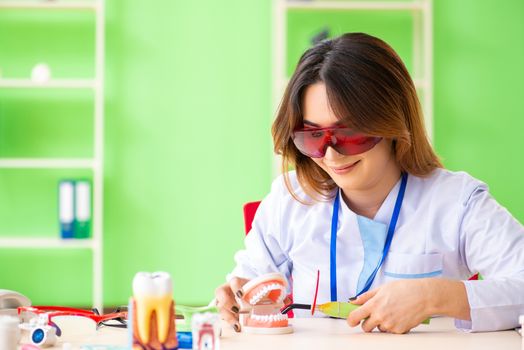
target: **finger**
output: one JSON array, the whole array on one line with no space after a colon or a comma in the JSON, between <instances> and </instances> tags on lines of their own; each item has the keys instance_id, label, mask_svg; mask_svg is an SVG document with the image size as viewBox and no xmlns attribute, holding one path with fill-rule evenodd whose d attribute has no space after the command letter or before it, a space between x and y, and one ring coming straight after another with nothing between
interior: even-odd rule
<instances>
[{"instance_id":1,"label":"finger","mask_svg":"<svg viewBox=\"0 0 524 350\"><path fill-rule=\"evenodd\" d=\"M355 299L350 302L357 305L362 305L374 296L375 296L378 291L378 287L377 289L372 290L362 294Z\"/></svg>"},{"instance_id":2,"label":"finger","mask_svg":"<svg viewBox=\"0 0 524 350\"><path fill-rule=\"evenodd\" d=\"M233 313L238 314L240 308L234 296L229 284L225 284L215 289L215 297L217 301L217 306L220 311L226 310Z\"/></svg>"},{"instance_id":3,"label":"finger","mask_svg":"<svg viewBox=\"0 0 524 350\"><path fill-rule=\"evenodd\" d=\"M241 326L240 328L239 318L238 314L233 313L227 310L224 310L220 312L220 314L221 318L233 327L236 332L240 332Z\"/></svg>"},{"instance_id":4,"label":"finger","mask_svg":"<svg viewBox=\"0 0 524 350\"><path fill-rule=\"evenodd\" d=\"M375 319L371 317L366 319L362 323L362 330L366 332L372 332L375 328L379 326L379 324L378 320Z\"/></svg>"},{"instance_id":5,"label":"finger","mask_svg":"<svg viewBox=\"0 0 524 350\"><path fill-rule=\"evenodd\" d=\"M391 333L393 328L395 324L390 321L386 320L383 320L379 325L378 327L381 332Z\"/></svg>"},{"instance_id":6,"label":"finger","mask_svg":"<svg viewBox=\"0 0 524 350\"><path fill-rule=\"evenodd\" d=\"M367 305L363 305L350 313L347 319L347 323L352 327L355 327L359 325L361 321L367 318L371 315L371 306Z\"/></svg>"},{"instance_id":7,"label":"finger","mask_svg":"<svg viewBox=\"0 0 524 350\"><path fill-rule=\"evenodd\" d=\"M242 298L243 294L243 290L242 289L243 285L247 283L250 280L243 278L237 277L233 277L229 282L229 284L230 288L233 292L238 298Z\"/></svg>"},{"instance_id":8,"label":"finger","mask_svg":"<svg viewBox=\"0 0 524 350\"><path fill-rule=\"evenodd\" d=\"M397 327L390 328L392 329L388 331L391 333L396 334L405 334L409 332L410 330L410 328L395 326Z\"/></svg>"}]
</instances>

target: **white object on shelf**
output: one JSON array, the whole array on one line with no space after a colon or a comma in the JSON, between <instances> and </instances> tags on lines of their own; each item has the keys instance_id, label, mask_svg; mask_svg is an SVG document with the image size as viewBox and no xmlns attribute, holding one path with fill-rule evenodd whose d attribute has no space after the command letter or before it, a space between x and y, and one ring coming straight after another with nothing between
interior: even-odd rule
<instances>
[{"instance_id":1,"label":"white object on shelf","mask_svg":"<svg viewBox=\"0 0 524 350\"><path fill-rule=\"evenodd\" d=\"M50 67L46 64L44 63L40 63L36 65L32 68L31 75L31 80L36 83L42 84L48 82L51 78L51 71Z\"/></svg>"}]
</instances>

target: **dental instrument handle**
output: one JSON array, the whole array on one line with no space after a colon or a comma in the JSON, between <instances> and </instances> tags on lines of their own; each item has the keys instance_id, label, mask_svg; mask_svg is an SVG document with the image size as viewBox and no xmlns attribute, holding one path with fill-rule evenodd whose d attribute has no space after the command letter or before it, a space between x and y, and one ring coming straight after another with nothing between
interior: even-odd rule
<instances>
[{"instance_id":1,"label":"dental instrument handle","mask_svg":"<svg viewBox=\"0 0 524 350\"><path fill-rule=\"evenodd\" d=\"M320 311L325 314L332 317L346 319L352 311L357 309L361 306L346 302L329 302L323 304L317 305L315 309ZM430 324L430 317L421 322L424 324Z\"/></svg>"},{"instance_id":2,"label":"dental instrument handle","mask_svg":"<svg viewBox=\"0 0 524 350\"><path fill-rule=\"evenodd\" d=\"M300 304L295 303L287 305L285 307L281 309L281 313L284 314L286 314L293 309L300 309L307 310L311 310L311 305L309 304Z\"/></svg>"}]
</instances>

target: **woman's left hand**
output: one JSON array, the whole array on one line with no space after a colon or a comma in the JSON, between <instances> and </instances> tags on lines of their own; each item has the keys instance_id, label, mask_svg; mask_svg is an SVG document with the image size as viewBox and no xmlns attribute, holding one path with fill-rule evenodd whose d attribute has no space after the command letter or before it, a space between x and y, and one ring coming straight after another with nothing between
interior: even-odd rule
<instances>
[{"instance_id":1,"label":"woman's left hand","mask_svg":"<svg viewBox=\"0 0 524 350\"><path fill-rule=\"evenodd\" d=\"M352 327L358 326L362 321L362 329L366 332L370 332L376 328L383 332L387 332L399 334L405 333L409 331L431 315L431 296L430 279L420 279L418 280L404 280L391 282L360 295L353 303L362 306L356 310L350 313L347 319L348 324Z\"/></svg>"}]
</instances>

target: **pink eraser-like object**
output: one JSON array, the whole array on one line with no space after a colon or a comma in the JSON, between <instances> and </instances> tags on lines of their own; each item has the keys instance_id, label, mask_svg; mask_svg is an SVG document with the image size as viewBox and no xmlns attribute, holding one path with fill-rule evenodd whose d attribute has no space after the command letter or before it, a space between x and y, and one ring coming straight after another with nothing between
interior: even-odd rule
<instances>
[{"instance_id":1,"label":"pink eraser-like object","mask_svg":"<svg viewBox=\"0 0 524 350\"><path fill-rule=\"evenodd\" d=\"M21 346L21 350L41 350L41 348L35 345L31 344L25 344Z\"/></svg>"}]
</instances>

